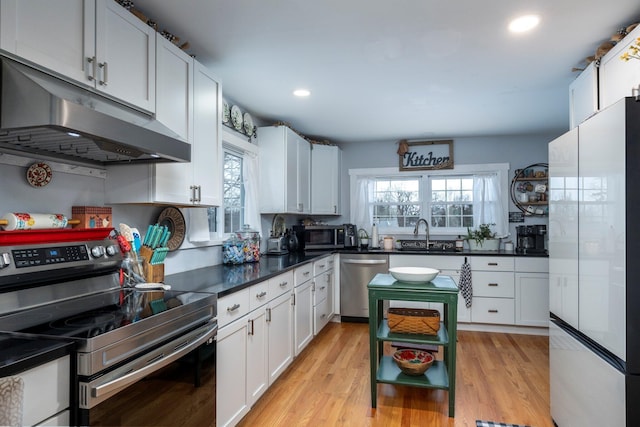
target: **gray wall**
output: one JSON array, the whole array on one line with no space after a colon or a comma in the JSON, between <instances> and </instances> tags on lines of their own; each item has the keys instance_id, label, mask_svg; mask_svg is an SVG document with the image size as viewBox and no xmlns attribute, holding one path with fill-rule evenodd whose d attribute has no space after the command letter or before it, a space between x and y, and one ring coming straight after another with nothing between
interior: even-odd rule
<instances>
[{"instance_id":1,"label":"gray wall","mask_svg":"<svg viewBox=\"0 0 640 427\"><path fill-rule=\"evenodd\" d=\"M456 165L468 164L509 163L510 167L509 178L513 177L513 171L534 163L548 163L548 143L560 135L550 134L537 135L454 138L454 161ZM331 221L336 223L349 222L350 210L349 179L348 169L363 168L398 167L397 141L376 141L374 142L341 144L343 166L341 176L341 191L342 217ZM547 217L525 218L526 224L546 224ZM511 237L515 240L515 224L510 224ZM519 211L510 200L509 211Z\"/></svg>"}]
</instances>

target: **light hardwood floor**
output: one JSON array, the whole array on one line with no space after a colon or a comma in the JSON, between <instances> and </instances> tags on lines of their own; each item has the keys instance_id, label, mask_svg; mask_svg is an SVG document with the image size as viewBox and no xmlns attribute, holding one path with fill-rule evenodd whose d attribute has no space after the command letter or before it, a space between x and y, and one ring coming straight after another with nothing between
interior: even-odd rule
<instances>
[{"instance_id":1,"label":"light hardwood floor","mask_svg":"<svg viewBox=\"0 0 640 427\"><path fill-rule=\"evenodd\" d=\"M454 418L448 417L447 391L378 384L378 407L374 411L370 406L368 325L352 323L330 323L262 397L238 426L244 427L263 426L439 426L474 427L477 419L543 427L553 427L549 414L548 358L548 337L540 336L459 331L457 353L456 413ZM190 368L186 366L173 366L134 385L118 403L117 396L110 400L109 409L92 418L92 425L149 426L215 426L215 414L211 404L215 391L213 362L209 360L204 366L204 382L201 388L193 388Z\"/></svg>"}]
</instances>

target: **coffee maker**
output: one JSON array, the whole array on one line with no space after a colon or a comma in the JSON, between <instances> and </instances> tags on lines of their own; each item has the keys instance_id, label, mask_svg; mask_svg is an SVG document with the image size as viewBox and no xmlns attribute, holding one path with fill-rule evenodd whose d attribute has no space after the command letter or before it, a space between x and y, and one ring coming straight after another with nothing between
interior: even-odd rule
<instances>
[{"instance_id":1,"label":"coffee maker","mask_svg":"<svg viewBox=\"0 0 640 427\"><path fill-rule=\"evenodd\" d=\"M357 247L358 242L357 241L357 228L355 224L344 224L344 248L353 248Z\"/></svg>"},{"instance_id":2,"label":"coffee maker","mask_svg":"<svg viewBox=\"0 0 640 427\"><path fill-rule=\"evenodd\" d=\"M545 236L547 232L547 225L530 225L526 226L516 226L517 234L517 243L516 252L523 254L542 254L546 253L545 244Z\"/></svg>"}]
</instances>

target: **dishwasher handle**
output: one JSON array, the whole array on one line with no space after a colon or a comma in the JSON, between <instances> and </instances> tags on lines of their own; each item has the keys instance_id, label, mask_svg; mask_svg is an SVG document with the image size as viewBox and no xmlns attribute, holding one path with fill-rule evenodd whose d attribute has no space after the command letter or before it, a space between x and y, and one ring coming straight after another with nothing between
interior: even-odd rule
<instances>
[{"instance_id":1,"label":"dishwasher handle","mask_svg":"<svg viewBox=\"0 0 640 427\"><path fill-rule=\"evenodd\" d=\"M368 265L378 265L387 264L388 260L363 260L347 259L343 259L342 262L346 264Z\"/></svg>"}]
</instances>

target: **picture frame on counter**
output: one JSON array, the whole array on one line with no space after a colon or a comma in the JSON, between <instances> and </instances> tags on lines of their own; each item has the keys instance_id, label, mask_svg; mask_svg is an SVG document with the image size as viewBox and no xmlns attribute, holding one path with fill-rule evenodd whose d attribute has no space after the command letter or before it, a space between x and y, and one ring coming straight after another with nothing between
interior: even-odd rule
<instances>
[{"instance_id":1,"label":"picture frame on counter","mask_svg":"<svg viewBox=\"0 0 640 427\"><path fill-rule=\"evenodd\" d=\"M438 140L434 141L418 141L414 142L400 141L398 152L399 158L399 171L429 170L450 169L454 169L453 144L453 140Z\"/></svg>"}]
</instances>

